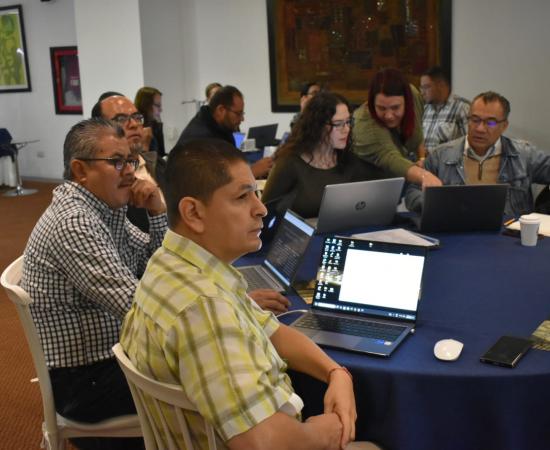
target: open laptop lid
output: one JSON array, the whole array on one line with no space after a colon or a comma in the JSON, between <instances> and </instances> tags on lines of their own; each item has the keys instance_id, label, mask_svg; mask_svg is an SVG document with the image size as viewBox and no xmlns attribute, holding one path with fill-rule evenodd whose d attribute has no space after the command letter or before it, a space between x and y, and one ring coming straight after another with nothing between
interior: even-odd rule
<instances>
[{"instance_id":1,"label":"open laptop lid","mask_svg":"<svg viewBox=\"0 0 550 450\"><path fill-rule=\"evenodd\" d=\"M415 324L417 317L418 303L421 297L424 268L428 249L418 246L378 242L331 235L324 240L313 299L312 309L319 311L343 313L355 316L365 316Z\"/></svg>"},{"instance_id":2,"label":"open laptop lid","mask_svg":"<svg viewBox=\"0 0 550 450\"><path fill-rule=\"evenodd\" d=\"M404 177L383 179L327 185L324 190L317 220L315 224L318 233L332 232L371 225L388 225L393 221L401 195L404 183Z\"/></svg>"},{"instance_id":3,"label":"open laptop lid","mask_svg":"<svg viewBox=\"0 0 550 450\"><path fill-rule=\"evenodd\" d=\"M420 220L420 230L425 232L448 231L500 231L507 193L509 185L505 184L494 184L488 185L482 184L480 185L450 185L425 188L422 212Z\"/></svg>"},{"instance_id":4,"label":"open laptop lid","mask_svg":"<svg viewBox=\"0 0 550 450\"><path fill-rule=\"evenodd\" d=\"M263 264L285 287L289 287L297 272L310 240L315 230L299 216L288 209L283 216L276 233L271 243L269 251Z\"/></svg>"},{"instance_id":5,"label":"open laptop lid","mask_svg":"<svg viewBox=\"0 0 550 450\"><path fill-rule=\"evenodd\" d=\"M262 149L267 146L272 146L277 144L275 137L277 132L278 124L271 124L267 125L259 126L249 128L248 133L247 139L255 139L257 148Z\"/></svg>"},{"instance_id":6,"label":"open laptop lid","mask_svg":"<svg viewBox=\"0 0 550 450\"><path fill-rule=\"evenodd\" d=\"M239 149L241 149L241 147L245 137L245 133L244 133L237 131L235 132L233 132L233 136L235 143L235 147Z\"/></svg>"}]
</instances>

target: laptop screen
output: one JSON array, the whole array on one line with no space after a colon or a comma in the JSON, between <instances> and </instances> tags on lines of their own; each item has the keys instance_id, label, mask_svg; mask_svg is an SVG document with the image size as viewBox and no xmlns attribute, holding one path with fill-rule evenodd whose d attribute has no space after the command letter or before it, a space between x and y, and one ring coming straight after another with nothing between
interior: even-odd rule
<instances>
[{"instance_id":1,"label":"laptop screen","mask_svg":"<svg viewBox=\"0 0 550 450\"><path fill-rule=\"evenodd\" d=\"M245 137L245 134L241 132L233 132L233 135L235 143L235 147L239 148L240 150Z\"/></svg>"},{"instance_id":2,"label":"laptop screen","mask_svg":"<svg viewBox=\"0 0 550 450\"><path fill-rule=\"evenodd\" d=\"M301 260L307 248L310 239L314 232L314 228L309 225L303 219L288 210L284 215L271 244L270 249L266 257L264 264L285 284L289 286L297 270Z\"/></svg>"},{"instance_id":3,"label":"laptop screen","mask_svg":"<svg viewBox=\"0 0 550 450\"><path fill-rule=\"evenodd\" d=\"M324 310L410 321L416 320L418 302L420 298L423 271L427 250L423 247L400 244L393 244L332 236L324 239L313 302L313 308Z\"/></svg>"}]
</instances>

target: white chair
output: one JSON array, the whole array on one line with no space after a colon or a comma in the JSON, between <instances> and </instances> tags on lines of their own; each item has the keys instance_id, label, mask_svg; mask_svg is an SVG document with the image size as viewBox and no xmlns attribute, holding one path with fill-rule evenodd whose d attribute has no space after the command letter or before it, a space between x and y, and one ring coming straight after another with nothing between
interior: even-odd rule
<instances>
[{"instance_id":1,"label":"white chair","mask_svg":"<svg viewBox=\"0 0 550 450\"><path fill-rule=\"evenodd\" d=\"M27 292L18 285L22 276L23 256L20 256L5 269L0 278L0 283L7 293L8 297L15 305L27 339L39 381L44 413L44 421L42 427L43 437L41 447L50 450L60 450L65 448L66 439L81 437L141 437L142 433L137 415L127 415L109 419L93 424L74 421L66 418L56 413L51 383L41 343L28 306L33 302Z\"/></svg>"},{"instance_id":2,"label":"white chair","mask_svg":"<svg viewBox=\"0 0 550 450\"><path fill-rule=\"evenodd\" d=\"M166 440L169 450L176 450L180 448L174 440L168 424L160 408L161 403L170 407L174 413L187 450L194 450L187 422L184 416L184 411L198 411L189 400L180 386L157 381L139 372L127 356L122 346L118 343L113 347L113 351L127 379L141 423L146 450L165 450ZM208 441L208 449L217 450L215 432L211 424L203 419L203 425ZM157 417L162 425L162 431L158 426L153 416ZM154 411L149 410L151 403L154 407Z\"/></svg>"}]
</instances>

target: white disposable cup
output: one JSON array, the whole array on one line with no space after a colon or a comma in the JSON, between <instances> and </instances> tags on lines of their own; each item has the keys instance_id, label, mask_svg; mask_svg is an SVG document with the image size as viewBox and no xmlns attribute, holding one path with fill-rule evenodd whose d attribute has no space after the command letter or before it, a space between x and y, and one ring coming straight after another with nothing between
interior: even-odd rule
<instances>
[{"instance_id":1,"label":"white disposable cup","mask_svg":"<svg viewBox=\"0 0 550 450\"><path fill-rule=\"evenodd\" d=\"M277 150L277 146L266 146L264 149L263 157L272 157L276 150Z\"/></svg>"},{"instance_id":2,"label":"white disposable cup","mask_svg":"<svg viewBox=\"0 0 550 450\"><path fill-rule=\"evenodd\" d=\"M525 246L536 246L538 238L538 232L540 225L540 218L532 214L522 215L520 218L520 222L521 244Z\"/></svg>"}]
</instances>

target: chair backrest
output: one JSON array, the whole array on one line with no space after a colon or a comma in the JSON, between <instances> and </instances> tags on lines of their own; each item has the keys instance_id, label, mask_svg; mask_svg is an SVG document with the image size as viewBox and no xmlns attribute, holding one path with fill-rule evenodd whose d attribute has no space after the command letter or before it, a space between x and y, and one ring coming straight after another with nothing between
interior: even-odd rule
<instances>
[{"instance_id":1,"label":"chair backrest","mask_svg":"<svg viewBox=\"0 0 550 450\"><path fill-rule=\"evenodd\" d=\"M51 434L57 433L57 424L55 406L51 382L43 350L29 307L33 302L28 293L23 289L19 285L22 276L23 260L23 256L20 256L5 269L0 278L0 283L5 290L10 300L14 303L30 348L33 361L39 381L44 413L45 431Z\"/></svg>"},{"instance_id":2,"label":"chair backrest","mask_svg":"<svg viewBox=\"0 0 550 450\"><path fill-rule=\"evenodd\" d=\"M112 349L128 382L140 421L147 450L162 450L167 444L169 450L176 450L180 448L173 438L174 432L181 432L187 450L194 450L188 425L183 412L188 411L198 411L189 400L180 386L157 381L139 372L130 360L121 345L117 343ZM164 407L168 406L173 410L180 430L170 430L167 420L162 413L161 403ZM208 449L216 450L216 435L212 425L203 419L203 425L208 441ZM154 417L160 421L162 429L158 427Z\"/></svg>"}]
</instances>

